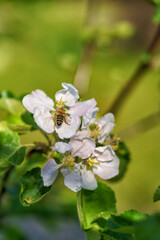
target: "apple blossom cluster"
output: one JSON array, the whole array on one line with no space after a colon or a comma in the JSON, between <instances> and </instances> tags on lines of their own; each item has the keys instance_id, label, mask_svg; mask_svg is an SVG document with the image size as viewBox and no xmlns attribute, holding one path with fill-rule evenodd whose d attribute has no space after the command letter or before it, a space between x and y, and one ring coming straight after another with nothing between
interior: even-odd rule
<instances>
[{"instance_id":1,"label":"apple blossom cluster","mask_svg":"<svg viewBox=\"0 0 160 240\"><path fill-rule=\"evenodd\" d=\"M45 186L50 186L55 180L60 171L64 177L64 184L69 188L75 192L79 192L82 188L90 190L93 190L97 188L97 183L95 175L96 175L103 179L109 179L115 176L119 173L119 160L112 147L112 138L110 134L115 125L114 120L114 116L111 112L96 120L96 116L99 109L96 105L97 104L94 98L84 101L78 101L79 97L78 90L73 85L66 83L62 83L63 90L58 91L55 95L55 105L52 99L47 96L42 90L36 90L27 95L23 99L23 104L27 110L33 114L33 117L38 126L44 131L49 134L56 132L59 138L59 139L52 148L53 155L58 152L58 160L53 158L49 159L42 169L41 174Z\"/></svg>"}]
</instances>

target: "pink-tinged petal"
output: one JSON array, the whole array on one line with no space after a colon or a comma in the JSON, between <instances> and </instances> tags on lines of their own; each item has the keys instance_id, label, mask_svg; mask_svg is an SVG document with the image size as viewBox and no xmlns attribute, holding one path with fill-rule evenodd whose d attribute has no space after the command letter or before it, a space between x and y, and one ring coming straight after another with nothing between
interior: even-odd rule
<instances>
[{"instance_id":1,"label":"pink-tinged petal","mask_svg":"<svg viewBox=\"0 0 160 240\"><path fill-rule=\"evenodd\" d=\"M79 100L79 96L78 91L72 84L62 83L62 85L64 89L61 90L56 93L55 96L56 101L60 101L62 99L65 103L66 101L65 105L70 106L68 107L74 106L77 100L78 98Z\"/></svg>"},{"instance_id":2,"label":"pink-tinged petal","mask_svg":"<svg viewBox=\"0 0 160 240\"><path fill-rule=\"evenodd\" d=\"M111 122L112 124L115 120L114 115L112 113L108 113L106 114L102 117L97 120L96 123L101 129L104 125L106 125Z\"/></svg>"},{"instance_id":3,"label":"pink-tinged petal","mask_svg":"<svg viewBox=\"0 0 160 240\"><path fill-rule=\"evenodd\" d=\"M97 188L97 182L95 177L92 171L83 169L82 171L81 169L82 184L81 183L82 188L90 190L93 190Z\"/></svg>"},{"instance_id":4,"label":"pink-tinged petal","mask_svg":"<svg viewBox=\"0 0 160 240\"><path fill-rule=\"evenodd\" d=\"M72 149L72 155L73 157L77 156L83 159L85 159L91 156L92 152L93 153L95 149L95 142L90 138L85 138L81 139L77 138L73 138L69 143L72 147L73 151Z\"/></svg>"},{"instance_id":5,"label":"pink-tinged petal","mask_svg":"<svg viewBox=\"0 0 160 240\"><path fill-rule=\"evenodd\" d=\"M106 139L109 135L110 133L113 129L115 125L114 121L115 119L114 120L114 115L111 113L109 113L105 115L96 121L96 124L100 127L101 131L101 135L99 136L98 137L98 142L102 144Z\"/></svg>"},{"instance_id":6,"label":"pink-tinged petal","mask_svg":"<svg viewBox=\"0 0 160 240\"><path fill-rule=\"evenodd\" d=\"M71 107L68 111L69 114L74 114L80 117L81 116L83 116L93 109L96 105L97 103L93 97L92 99L85 101L76 103L75 106Z\"/></svg>"},{"instance_id":7,"label":"pink-tinged petal","mask_svg":"<svg viewBox=\"0 0 160 240\"><path fill-rule=\"evenodd\" d=\"M101 162L101 163L96 165L96 164L94 165L93 170L94 174L95 174L102 178L103 179L109 179L117 175L118 175L119 171L119 160L117 156L115 156L112 161L108 162Z\"/></svg>"},{"instance_id":8,"label":"pink-tinged petal","mask_svg":"<svg viewBox=\"0 0 160 240\"><path fill-rule=\"evenodd\" d=\"M54 159L49 159L42 169L41 170L41 175L43 179L44 185L45 186L50 186L55 180L58 174L58 170L60 166L61 168L62 164L57 164Z\"/></svg>"},{"instance_id":9,"label":"pink-tinged petal","mask_svg":"<svg viewBox=\"0 0 160 240\"><path fill-rule=\"evenodd\" d=\"M97 106L96 108L94 108L85 115L83 117L82 125L82 129L84 129L88 128L89 125L94 123L96 119L97 111L98 113L99 109Z\"/></svg>"},{"instance_id":10,"label":"pink-tinged petal","mask_svg":"<svg viewBox=\"0 0 160 240\"><path fill-rule=\"evenodd\" d=\"M53 100L46 95L42 90L38 90L38 89L34 91L32 91L32 93L27 95L23 98L22 102L25 107L29 112L33 113L34 109L34 108L42 106L46 106L47 107L51 110L53 110L54 104Z\"/></svg>"},{"instance_id":11,"label":"pink-tinged petal","mask_svg":"<svg viewBox=\"0 0 160 240\"><path fill-rule=\"evenodd\" d=\"M102 127L101 131L101 135L99 136L98 137L98 142L102 144L106 139L109 135L110 133L113 129L115 125L116 124L109 122L111 123L109 123L103 127Z\"/></svg>"},{"instance_id":12,"label":"pink-tinged petal","mask_svg":"<svg viewBox=\"0 0 160 240\"><path fill-rule=\"evenodd\" d=\"M64 182L65 186L66 186L70 189L75 192L77 192L81 190L81 179L80 172L78 171L73 170L71 171L67 168L63 168L61 171L64 177Z\"/></svg>"},{"instance_id":13,"label":"pink-tinged petal","mask_svg":"<svg viewBox=\"0 0 160 240\"><path fill-rule=\"evenodd\" d=\"M33 115L35 121L39 127L43 130L48 133L52 133L54 131L54 127L53 114L52 116L48 109L49 108L47 108L43 106L39 107L34 108Z\"/></svg>"},{"instance_id":14,"label":"pink-tinged petal","mask_svg":"<svg viewBox=\"0 0 160 240\"><path fill-rule=\"evenodd\" d=\"M58 152L63 154L68 151L71 151L72 149L72 147L68 144L64 142L56 142L52 150L53 151L58 151Z\"/></svg>"},{"instance_id":15,"label":"pink-tinged petal","mask_svg":"<svg viewBox=\"0 0 160 240\"><path fill-rule=\"evenodd\" d=\"M79 139L88 138L90 136L90 132L87 130L81 130L83 131L78 131L75 137L73 138L81 138Z\"/></svg>"},{"instance_id":16,"label":"pink-tinged petal","mask_svg":"<svg viewBox=\"0 0 160 240\"><path fill-rule=\"evenodd\" d=\"M74 136L79 128L81 123L81 121L79 117L75 115L72 115L70 116L66 119L67 125L64 121L63 124L59 127L55 126L55 130L60 138L62 139L66 138L70 138Z\"/></svg>"},{"instance_id":17,"label":"pink-tinged petal","mask_svg":"<svg viewBox=\"0 0 160 240\"><path fill-rule=\"evenodd\" d=\"M95 148L95 151L92 155L92 157L97 159L97 161L102 162L110 162L115 156L115 154L112 148L108 145L107 146L99 147Z\"/></svg>"}]
</instances>

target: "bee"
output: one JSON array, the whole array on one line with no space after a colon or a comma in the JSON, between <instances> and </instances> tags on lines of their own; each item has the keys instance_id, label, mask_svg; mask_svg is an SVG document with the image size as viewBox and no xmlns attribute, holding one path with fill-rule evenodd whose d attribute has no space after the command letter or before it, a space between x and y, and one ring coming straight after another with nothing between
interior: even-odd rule
<instances>
[{"instance_id":1,"label":"bee","mask_svg":"<svg viewBox=\"0 0 160 240\"><path fill-rule=\"evenodd\" d=\"M68 118L66 117L70 115L68 114L67 114L63 108L58 108L55 113L55 125L56 127L60 127L64 121L67 125L71 125L65 120Z\"/></svg>"}]
</instances>

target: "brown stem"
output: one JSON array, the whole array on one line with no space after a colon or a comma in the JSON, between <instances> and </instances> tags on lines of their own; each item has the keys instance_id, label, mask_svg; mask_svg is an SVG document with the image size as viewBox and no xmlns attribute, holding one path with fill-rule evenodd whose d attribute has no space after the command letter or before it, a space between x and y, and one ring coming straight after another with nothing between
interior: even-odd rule
<instances>
[{"instance_id":1,"label":"brown stem","mask_svg":"<svg viewBox=\"0 0 160 240\"><path fill-rule=\"evenodd\" d=\"M121 107L127 99L129 95L135 88L142 78L142 77L150 67L151 57L150 60L147 62L141 61L137 69L133 75L130 79L122 89L117 97L109 109L107 109L106 113L109 112L113 112L111 113L117 114ZM159 42L160 38L160 25L158 25L157 30L151 42L146 51L146 54L149 55L153 53Z\"/></svg>"},{"instance_id":2,"label":"brown stem","mask_svg":"<svg viewBox=\"0 0 160 240\"><path fill-rule=\"evenodd\" d=\"M159 125L160 123L160 111L157 112L152 114L138 121L132 125L120 131L118 134L121 138L126 139L132 138L145 132Z\"/></svg>"}]
</instances>

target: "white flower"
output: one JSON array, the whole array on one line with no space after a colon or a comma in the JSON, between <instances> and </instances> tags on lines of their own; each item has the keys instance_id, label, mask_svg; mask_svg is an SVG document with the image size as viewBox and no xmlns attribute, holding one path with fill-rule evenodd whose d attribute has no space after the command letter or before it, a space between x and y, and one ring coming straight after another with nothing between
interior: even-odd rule
<instances>
[{"instance_id":1,"label":"white flower","mask_svg":"<svg viewBox=\"0 0 160 240\"><path fill-rule=\"evenodd\" d=\"M95 135L97 138L98 142L102 144L109 136L109 135L113 129L115 125L114 120L115 122L114 115L112 113L108 113L102 117L95 121L96 119L96 115L98 110L100 110L97 108L91 109L83 118L82 125L82 129L89 129L89 125L90 125L94 123L97 125L96 131L97 135L95 133Z\"/></svg>"},{"instance_id":2,"label":"white flower","mask_svg":"<svg viewBox=\"0 0 160 240\"><path fill-rule=\"evenodd\" d=\"M99 126L100 130L100 136L98 136L98 141L99 143L103 143L109 135L110 133L113 129L115 125L114 120L115 122L114 115L111 113L107 113L107 114L97 120L96 123Z\"/></svg>"},{"instance_id":3,"label":"white flower","mask_svg":"<svg viewBox=\"0 0 160 240\"><path fill-rule=\"evenodd\" d=\"M64 158L61 164L57 164L54 159L50 159L42 169L41 176L43 177L44 185L47 186L51 185L55 180L58 174L58 168L63 168L60 170L64 177L64 184L73 191L77 192L83 188L93 190L97 187L97 183L96 179L94 175L95 174L99 176L104 179L109 179L117 175L119 171L119 160L110 146L105 146L96 148L95 143L92 139L88 137L88 131L82 131L77 134L69 143L57 142L52 150L59 152L63 154ZM81 158L81 162L76 162L75 157ZM64 152L70 152L70 155L66 154L65 156Z\"/></svg>"},{"instance_id":4,"label":"white flower","mask_svg":"<svg viewBox=\"0 0 160 240\"><path fill-rule=\"evenodd\" d=\"M52 99L47 96L42 90L36 90L29 94L24 97L22 102L26 109L33 114L34 119L38 126L47 133L51 133L55 130L61 139L65 138L69 138L75 135L81 123L80 117L86 114L96 106L96 102L93 98L89 100L82 102L76 102L79 97L77 89L73 85L65 83L62 83L63 89L59 91L55 94L56 103L56 107L54 107L54 103ZM56 118L56 114L60 114L57 112L60 109L64 110L60 113L63 117L63 121L61 126L57 126Z\"/></svg>"}]
</instances>

